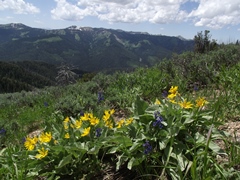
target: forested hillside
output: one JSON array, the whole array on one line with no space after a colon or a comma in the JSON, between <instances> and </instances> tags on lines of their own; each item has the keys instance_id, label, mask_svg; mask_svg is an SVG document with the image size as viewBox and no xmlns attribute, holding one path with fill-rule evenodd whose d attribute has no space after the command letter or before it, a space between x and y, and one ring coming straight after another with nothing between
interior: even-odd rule
<instances>
[{"instance_id":1,"label":"forested hillside","mask_svg":"<svg viewBox=\"0 0 240 180\"><path fill-rule=\"evenodd\" d=\"M21 61L17 62L0 62L0 93L9 92L15 92L23 90L30 91L28 90L32 90L35 88L42 88L46 86L49 86L56 85L56 83L55 79L57 75L57 70L55 66L53 65L42 62L26 61Z\"/></svg>"},{"instance_id":2,"label":"forested hillside","mask_svg":"<svg viewBox=\"0 0 240 180\"><path fill-rule=\"evenodd\" d=\"M42 61L53 64L57 64L66 63L71 64L79 68L80 70L93 72L105 70L130 69L142 66L142 67L151 66L159 62L164 58L169 57L174 53L181 53L185 51L193 50L194 43L193 40L185 40L181 38L158 35L151 35L146 33L134 32L128 32L120 30L116 30L100 28L80 27L72 26L64 29L48 30L33 28L20 24L12 24L0 25L0 61L21 61L25 60L32 61Z\"/></svg>"}]
</instances>

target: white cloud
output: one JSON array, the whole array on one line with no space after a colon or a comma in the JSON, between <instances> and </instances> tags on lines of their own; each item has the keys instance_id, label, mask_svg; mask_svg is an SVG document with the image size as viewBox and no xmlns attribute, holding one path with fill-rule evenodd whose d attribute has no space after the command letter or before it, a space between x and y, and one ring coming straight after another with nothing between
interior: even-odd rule
<instances>
[{"instance_id":1,"label":"white cloud","mask_svg":"<svg viewBox=\"0 0 240 180\"><path fill-rule=\"evenodd\" d=\"M75 21L79 21L88 16L94 16L104 21L108 21L110 23L117 22L134 23L147 22L163 24L172 22L193 21L195 24L195 26L204 26L213 28L217 29L226 26L240 24L240 0L168 0L97 0L78 0L75 4L71 3L67 0L56 0L57 6L51 11L53 19L71 20ZM187 11L183 10L182 5L187 5L188 2L194 2L200 4L188 14Z\"/></svg>"},{"instance_id":2,"label":"white cloud","mask_svg":"<svg viewBox=\"0 0 240 180\"><path fill-rule=\"evenodd\" d=\"M102 20L110 22L118 22L135 23L144 22L148 21L154 23L168 23L174 21L179 21L186 18L187 15L186 12L180 10L181 4L187 0L157 0L153 1L145 0L78 0L78 4L72 4L66 0L55 0L57 4L56 8L51 11L53 19L74 20L80 20L87 16L95 16Z\"/></svg>"},{"instance_id":3,"label":"white cloud","mask_svg":"<svg viewBox=\"0 0 240 180\"><path fill-rule=\"evenodd\" d=\"M31 13L29 14L39 13L40 11L39 9L30 3L28 3L23 0L1 0L0 3L0 10L11 10L15 12L13 13L20 14L27 14Z\"/></svg>"},{"instance_id":4,"label":"white cloud","mask_svg":"<svg viewBox=\"0 0 240 180\"><path fill-rule=\"evenodd\" d=\"M189 15L189 17L194 18L195 24L197 26L206 26L212 28L219 29L225 26L230 25L235 25L239 23L240 23L240 1L238 0L200 0L199 5L197 9L192 11Z\"/></svg>"}]
</instances>

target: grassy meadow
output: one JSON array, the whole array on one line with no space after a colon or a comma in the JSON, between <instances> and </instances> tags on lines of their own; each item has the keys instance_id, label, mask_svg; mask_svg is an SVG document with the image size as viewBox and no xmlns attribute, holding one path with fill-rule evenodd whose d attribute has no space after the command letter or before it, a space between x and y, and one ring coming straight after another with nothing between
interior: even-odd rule
<instances>
[{"instance_id":1,"label":"grassy meadow","mask_svg":"<svg viewBox=\"0 0 240 180\"><path fill-rule=\"evenodd\" d=\"M158 179L181 180L240 179L240 135L237 131L237 126L240 119L240 45L224 45L213 51L202 54L187 52L179 55L175 55L170 59L165 59L154 67L138 68L131 72L116 72L112 74L99 73L87 81L79 80L75 83L66 86L48 87L28 92L24 91L16 93L0 94L0 179L32 180L58 179L62 180L97 179L135 179L152 180ZM226 126L231 122L235 123L233 127Z\"/></svg>"}]
</instances>

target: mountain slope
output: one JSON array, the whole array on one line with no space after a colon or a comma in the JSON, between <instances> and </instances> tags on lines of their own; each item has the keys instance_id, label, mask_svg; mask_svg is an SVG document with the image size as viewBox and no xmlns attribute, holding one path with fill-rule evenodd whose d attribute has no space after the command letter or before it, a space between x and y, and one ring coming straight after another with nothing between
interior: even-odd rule
<instances>
[{"instance_id":1,"label":"mountain slope","mask_svg":"<svg viewBox=\"0 0 240 180\"><path fill-rule=\"evenodd\" d=\"M32 90L35 88L42 88L46 86L51 86L56 85L55 77L57 76L57 68L53 65L51 65L47 63L41 62L24 61L21 61L17 62L0 62L0 93L11 92L15 92L23 90Z\"/></svg>"},{"instance_id":2,"label":"mountain slope","mask_svg":"<svg viewBox=\"0 0 240 180\"><path fill-rule=\"evenodd\" d=\"M75 25L65 29L51 30L47 30L29 27L22 24L9 24L5 25L0 25L0 61L21 61L25 60L30 61L42 61L57 65L61 64L62 62L71 64L84 71L97 71L115 69L121 69L132 68L140 66L151 66L160 60L166 57L170 57L172 53L179 53L193 49L193 41L187 41L176 37L172 37L157 35L150 35L146 33L127 32L120 30L116 30L100 28L93 28L85 27L77 28Z\"/></svg>"}]
</instances>

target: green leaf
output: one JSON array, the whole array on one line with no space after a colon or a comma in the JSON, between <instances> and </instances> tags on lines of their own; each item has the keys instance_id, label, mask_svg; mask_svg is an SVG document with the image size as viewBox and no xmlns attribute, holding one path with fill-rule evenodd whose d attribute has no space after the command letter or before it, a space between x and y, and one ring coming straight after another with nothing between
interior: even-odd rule
<instances>
[{"instance_id":1,"label":"green leaf","mask_svg":"<svg viewBox=\"0 0 240 180\"><path fill-rule=\"evenodd\" d=\"M129 137L125 136L121 136L117 135L119 136L113 136L109 138L108 143L112 143L124 145L126 147L132 146L132 141Z\"/></svg>"},{"instance_id":2,"label":"green leaf","mask_svg":"<svg viewBox=\"0 0 240 180\"><path fill-rule=\"evenodd\" d=\"M164 141L159 141L159 145L160 149L161 150L165 149L167 145Z\"/></svg>"},{"instance_id":3,"label":"green leaf","mask_svg":"<svg viewBox=\"0 0 240 180\"><path fill-rule=\"evenodd\" d=\"M112 154L116 153L119 148L119 146L115 146L117 147L112 147L112 148L108 150L107 154Z\"/></svg>"},{"instance_id":4,"label":"green leaf","mask_svg":"<svg viewBox=\"0 0 240 180\"><path fill-rule=\"evenodd\" d=\"M155 111L160 111L159 105L151 105L153 106L149 106L145 111L145 112L150 114L154 114Z\"/></svg>"},{"instance_id":5,"label":"green leaf","mask_svg":"<svg viewBox=\"0 0 240 180\"><path fill-rule=\"evenodd\" d=\"M88 153L89 154L98 154L99 150L100 150L101 146L95 146L89 150Z\"/></svg>"},{"instance_id":6,"label":"green leaf","mask_svg":"<svg viewBox=\"0 0 240 180\"><path fill-rule=\"evenodd\" d=\"M187 117L183 123L185 126L185 124L189 124L193 122L194 121L196 120L191 117Z\"/></svg>"},{"instance_id":7,"label":"green leaf","mask_svg":"<svg viewBox=\"0 0 240 180\"><path fill-rule=\"evenodd\" d=\"M226 153L222 150L221 149L218 145L211 141L210 140L209 147L210 149L216 153L221 154L225 154L226 156Z\"/></svg>"},{"instance_id":8,"label":"green leaf","mask_svg":"<svg viewBox=\"0 0 240 180\"><path fill-rule=\"evenodd\" d=\"M134 150L138 149L139 146L142 146L142 143L136 142L134 142L132 146L129 150L130 153L136 151Z\"/></svg>"},{"instance_id":9,"label":"green leaf","mask_svg":"<svg viewBox=\"0 0 240 180\"><path fill-rule=\"evenodd\" d=\"M71 154L67 156L62 159L59 163L57 167L58 169L61 168L66 165L70 163L71 163L72 159L72 155Z\"/></svg>"},{"instance_id":10,"label":"green leaf","mask_svg":"<svg viewBox=\"0 0 240 180\"><path fill-rule=\"evenodd\" d=\"M125 163L128 159L126 156L125 157L123 153L121 156L118 156L118 162L116 164L116 170L119 170L120 166Z\"/></svg>"},{"instance_id":11,"label":"green leaf","mask_svg":"<svg viewBox=\"0 0 240 180\"><path fill-rule=\"evenodd\" d=\"M134 104L134 111L135 115L140 115L144 114L146 109L147 109L148 105L145 101L140 98L140 96L137 96L137 98Z\"/></svg>"},{"instance_id":12,"label":"green leaf","mask_svg":"<svg viewBox=\"0 0 240 180\"><path fill-rule=\"evenodd\" d=\"M135 160L135 158L133 156L128 163L127 166L128 169L131 170L134 162Z\"/></svg>"},{"instance_id":13,"label":"green leaf","mask_svg":"<svg viewBox=\"0 0 240 180\"><path fill-rule=\"evenodd\" d=\"M54 151L54 154L58 155L60 153L65 151L64 147L59 145L55 145L57 146L51 146L50 148L53 153Z\"/></svg>"}]
</instances>

